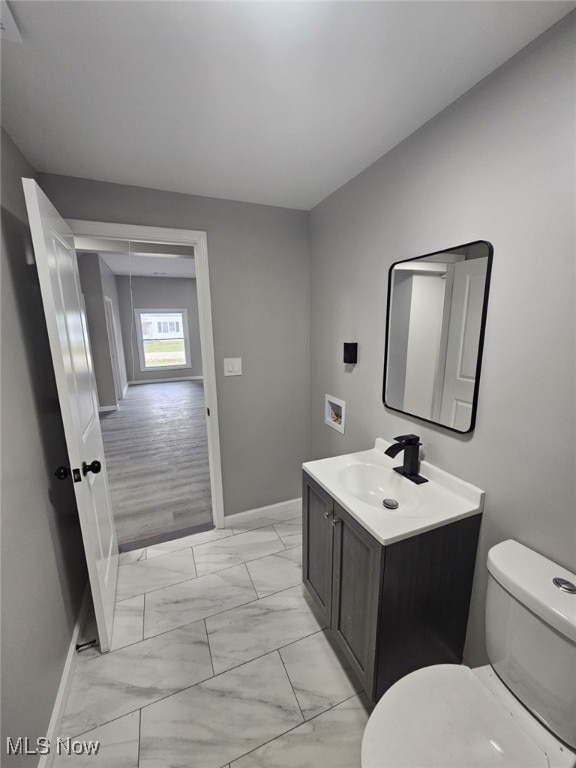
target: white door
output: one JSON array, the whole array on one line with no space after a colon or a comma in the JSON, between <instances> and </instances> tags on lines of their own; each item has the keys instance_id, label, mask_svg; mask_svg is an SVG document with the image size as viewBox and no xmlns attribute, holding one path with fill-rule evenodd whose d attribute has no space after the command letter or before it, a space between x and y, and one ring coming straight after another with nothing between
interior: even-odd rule
<instances>
[{"instance_id":1,"label":"white door","mask_svg":"<svg viewBox=\"0 0 576 768\"><path fill-rule=\"evenodd\" d=\"M98 402L84 309L72 232L33 179L23 179L23 183L56 381L87 563L101 651L108 651L110 647L118 566L118 549L109 492L98 410Z\"/></svg>"},{"instance_id":2,"label":"white door","mask_svg":"<svg viewBox=\"0 0 576 768\"><path fill-rule=\"evenodd\" d=\"M471 422L472 408L476 379L476 372L486 277L486 259L472 259L456 263L454 267L454 275L443 393L441 409L441 422L458 430L465 431L469 428Z\"/></svg>"}]
</instances>

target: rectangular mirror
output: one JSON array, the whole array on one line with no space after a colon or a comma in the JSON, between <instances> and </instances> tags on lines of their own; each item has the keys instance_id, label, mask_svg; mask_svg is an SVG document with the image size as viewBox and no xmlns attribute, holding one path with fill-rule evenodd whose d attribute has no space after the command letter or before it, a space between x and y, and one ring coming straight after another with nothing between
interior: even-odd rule
<instances>
[{"instance_id":1,"label":"rectangular mirror","mask_svg":"<svg viewBox=\"0 0 576 768\"><path fill-rule=\"evenodd\" d=\"M389 270L383 401L388 408L437 424L460 433L468 433L474 429L493 248L488 241L476 241L461 246L395 263Z\"/></svg>"}]
</instances>

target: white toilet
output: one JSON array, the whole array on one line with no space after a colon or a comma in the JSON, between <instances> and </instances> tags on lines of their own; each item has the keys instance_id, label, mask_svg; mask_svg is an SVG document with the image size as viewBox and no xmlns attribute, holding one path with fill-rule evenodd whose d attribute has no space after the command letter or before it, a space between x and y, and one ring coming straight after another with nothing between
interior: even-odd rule
<instances>
[{"instance_id":1,"label":"white toilet","mask_svg":"<svg viewBox=\"0 0 576 768\"><path fill-rule=\"evenodd\" d=\"M426 667L403 677L385 693L370 717L363 737L361 763L364 768L576 768L576 594L569 591L576 578L572 573L514 541L508 540L492 548L488 556L489 579L486 606L486 640L490 665L475 669L451 664ZM561 578L559 587L553 582Z\"/></svg>"}]
</instances>

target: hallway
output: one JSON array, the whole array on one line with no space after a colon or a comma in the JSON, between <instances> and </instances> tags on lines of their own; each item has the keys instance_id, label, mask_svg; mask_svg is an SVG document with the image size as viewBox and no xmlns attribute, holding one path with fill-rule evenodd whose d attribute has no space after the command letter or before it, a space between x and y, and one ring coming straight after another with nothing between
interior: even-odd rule
<instances>
[{"instance_id":1,"label":"hallway","mask_svg":"<svg viewBox=\"0 0 576 768\"><path fill-rule=\"evenodd\" d=\"M212 515L203 381L186 380L129 386L118 411L101 414L102 432L118 541L120 548L132 548L136 543L147 544L156 537L173 538L182 532L191 533L195 527L212 525Z\"/></svg>"}]
</instances>

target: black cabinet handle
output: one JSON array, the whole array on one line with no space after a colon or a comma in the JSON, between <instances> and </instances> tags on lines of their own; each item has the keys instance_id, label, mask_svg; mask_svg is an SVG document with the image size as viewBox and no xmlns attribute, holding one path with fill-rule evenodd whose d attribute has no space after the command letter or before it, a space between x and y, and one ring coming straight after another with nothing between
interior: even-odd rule
<instances>
[{"instance_id":1,"label":"black cabinet handle","mask_svg":"<svg viewBox=\"0 0 576 768\"><path fill-rule=\"evenodd\" d=\"M71 470L67 467L62 465L58 467L54 474L59 480L65 480L71 474Z\"/></svg>"},{"instance_id":2,"label":"black cabinet handle","mask_svg":"<svg viewBox=\"0 0 576 768\"><path fill-rule=\"evenodd\" d=\"M96 474L100 473L102 467L100 462L98 460L94 460L89 464L83 461L82 468L82 472L85 477L89 473L87 472L92 472Z\"/></svg>"},{"instance_id":3,"label":"black cabinet handle","mask_svg":"<svg viewBox=\"0 0 576 768\"><path fill-rule=\"evenodd\" d=\"M339 518L332 518L331 522L332 524L332 526L337 527L335 526L342 522L343 521Z\"/></svg>"}]
</instances>

